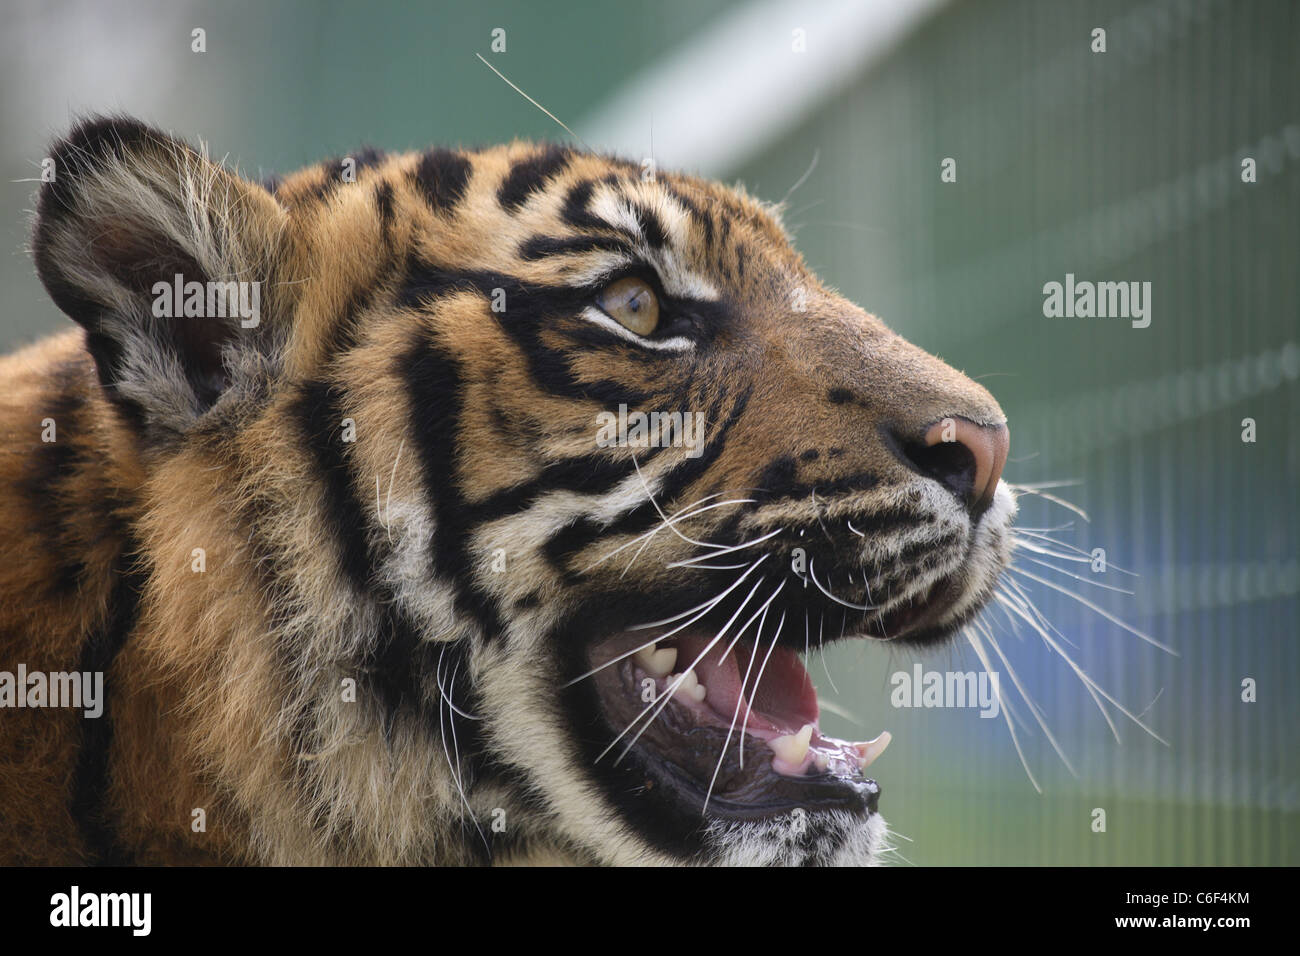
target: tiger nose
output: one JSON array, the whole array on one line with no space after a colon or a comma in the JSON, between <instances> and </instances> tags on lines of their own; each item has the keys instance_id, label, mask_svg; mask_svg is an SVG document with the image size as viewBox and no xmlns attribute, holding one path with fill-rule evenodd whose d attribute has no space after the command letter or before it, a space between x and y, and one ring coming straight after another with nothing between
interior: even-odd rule
<instances>
[{"instance_id":1,"label":"tiger nose","mask_svg":"<svg viewBox=\"0 0 1300 956\"><path fill-rule=\"evenodd\" d=\"M923 448L910 456L918 470L943 484L966 505L973 517L979 517L991 503L1009 452L1009 429L1003 424L981 425L964 418L948 417L935 423L925 432Z\"/></svg>"}]
</instances>

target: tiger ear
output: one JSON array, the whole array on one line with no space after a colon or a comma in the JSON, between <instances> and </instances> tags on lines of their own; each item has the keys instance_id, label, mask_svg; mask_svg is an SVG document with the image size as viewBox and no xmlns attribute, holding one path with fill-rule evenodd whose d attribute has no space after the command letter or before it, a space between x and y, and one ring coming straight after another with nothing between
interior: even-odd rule
<instances>
[{"instance_id":1,"label":"tiger ear","mask_svg":"<svg viewBox=\"0 0 1300 956\"><path fill-rule=\"evenodd\" d=\"M86 329L86 342L108 396L153 438L182 433L227 390L240 349L264 349L274 336L273 272L284 241L287 214L268 191L239 177L182 142L128 117L86 120L52 150L52 177L42 185L38 201L33 246L38 275L57 306Z\"/></svg>"}]
</instances>

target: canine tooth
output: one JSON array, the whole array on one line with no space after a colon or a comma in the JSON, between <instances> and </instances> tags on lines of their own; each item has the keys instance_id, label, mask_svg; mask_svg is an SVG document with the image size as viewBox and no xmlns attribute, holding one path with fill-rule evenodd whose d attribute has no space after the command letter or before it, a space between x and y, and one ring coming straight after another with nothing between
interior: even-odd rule
<instances>
[{"instance_id":1,"label":"canine tooth","mask_svg":"<svg viewBox=\"0 0 1300 956\"><path fill-rule=\"evenodd\" d=\"M648 674L656 679L668 676L671 672L677 658L677 649L672 647L659 649L654 645L638 650L634 657L636 664Z\"/></svg>"},{"instance_id":2,"label":"canine tooth","mask_svg":"<svg viewBox=\"0 0 1300 956\"><path fill-rule=\"evenodd\" d=\"M871 741L855 745L859 755L859 768L865 770L886 749L892 738L890 732L882 732L878 737Z\"/></svg>"},{"instance_id":3,"label":"canine tooth","mask_svg":"<svg viewBox=\"0 0 1300 956\"><path fill-rule=\"evenodd\" d=\"M775 752L776 756L787 764L796 765L802 763L808 752L813 731L813 724L805 724L798 733L779 736L769 741L769 747Z\"/></svg>"}]
</instances>

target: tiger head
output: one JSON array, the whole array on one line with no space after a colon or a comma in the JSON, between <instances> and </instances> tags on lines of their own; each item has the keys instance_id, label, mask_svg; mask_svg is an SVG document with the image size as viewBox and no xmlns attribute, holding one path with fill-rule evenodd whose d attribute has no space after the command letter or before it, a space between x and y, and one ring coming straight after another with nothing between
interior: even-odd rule
<instances>
[{"instance_id":1,"label":"tiger head","mask_svg":"<svg viewBox=\"0 0 1300 956\"><path fill-rule=\"evenodd\" d=\"M886 832L867 767L889 739L847 743L820 733L818 698L801 656L832 641L933 643L947 639L983 606L1009 559L1013 496L999 477L1009 445L1003 412L987 391L821 283L792 247L775 209L734 188L565 147L517 144L480 150L344 157L262 185L243 178L173 138L129 119L84 122L53 151L55 177L41 188L34 246L39 273L55 302L84 328L104 394L135 438L119 450L144 470L129 534L145 575L138 640L183 701L178 731L246 823L250 857L268 862L462 862L543 849L604 863L868 863L877 858ZM207 569L195 575L190 555L202 548Z\"/></svg>"}]
</instances>

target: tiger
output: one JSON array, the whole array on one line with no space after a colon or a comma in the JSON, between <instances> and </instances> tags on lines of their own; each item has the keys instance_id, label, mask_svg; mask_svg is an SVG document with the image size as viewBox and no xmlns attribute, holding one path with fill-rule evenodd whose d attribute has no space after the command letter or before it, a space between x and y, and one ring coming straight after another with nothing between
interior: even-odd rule
<instances>
[{"instance_id":1,"label":"tiger","mask_svg":"<svg viewBox=\"0 0 1300 956\"><path fill-rule=\"evenodd\" d=\"M779 207L735 187L570 145L540 142L337 157L281 178L248 177L198 146L124 114L86 117L53 145L33 216L31 251L40 283L74 325L0 359L0 527L0 861L23 865L871 865L885 861L891 840L870 766L891 738L845 741L824 734L806 655L836 641L923 648L947 641L986 604L1009 559L1016 498L1001 476L1010 445L1006 416L988 391L819 281L793 246Z\"/></svg>"}]
</instances>

